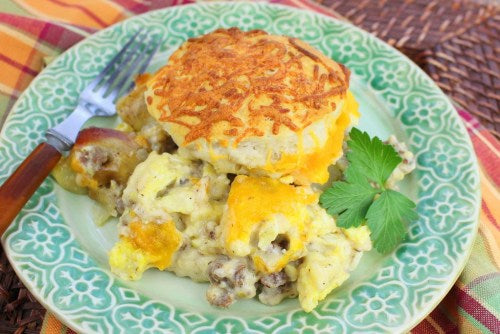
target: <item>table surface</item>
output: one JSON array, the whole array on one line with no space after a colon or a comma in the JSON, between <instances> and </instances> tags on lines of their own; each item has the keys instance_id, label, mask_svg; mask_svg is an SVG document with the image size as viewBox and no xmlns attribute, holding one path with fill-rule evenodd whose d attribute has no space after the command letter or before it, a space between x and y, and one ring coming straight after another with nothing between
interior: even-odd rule
<instances>
[{"instance_id":1,"label":"table surface","mask_svg":"<svg viewBox=\"0 0 500 334\"><path fill-rule=\"evenodd\" d=\"M469 111L498 138L500 137L500 61L498 54L500 47L500 6L492 1L434 1L422 0L410 1L388 0L372 1L368 0L356 1L314 0L324 6L331 8L358 26L373 33L406 54L434 79L444 92L448 94L456 103ZM29 293L18 279L0 247L0 317L0 333L39 333L45 310Z\"/></svg>"}]
</instances>

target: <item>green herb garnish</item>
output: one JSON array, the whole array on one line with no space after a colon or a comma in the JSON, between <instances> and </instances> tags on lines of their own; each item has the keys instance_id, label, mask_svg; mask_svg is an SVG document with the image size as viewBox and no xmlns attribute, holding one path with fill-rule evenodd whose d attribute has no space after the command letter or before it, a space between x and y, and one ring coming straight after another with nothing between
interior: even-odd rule
<instances>
[{"instance_id":1,"label":"green herb garnish","mask_svg":"<svg viewBox=\"0 0 500 334\"><path fill-rule=\"evenodd\" d=\"M372 138L366 133L354 128L350 131L350 139L347 143L348 147L347 157L349 164L345 172L345 181L334 182L331 187L322 193L320 197L320 204L329 214L338 216L337 225L342 228L359 227L365 222L371 231L371 237L374 247L381 253L387 253L396 247L404 237L406 232L406 223L418 217L415 211L415 203L404 195L394 190L386 189L385 184L390 175L402 160L398 154L392 146L384 143L377 137Z\"/></svg>"}]
</instances>

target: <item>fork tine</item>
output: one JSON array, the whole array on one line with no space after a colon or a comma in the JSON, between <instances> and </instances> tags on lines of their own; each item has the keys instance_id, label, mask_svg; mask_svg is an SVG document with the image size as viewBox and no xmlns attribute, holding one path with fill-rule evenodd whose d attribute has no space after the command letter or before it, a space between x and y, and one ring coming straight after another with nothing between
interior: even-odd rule
<instances>
[{"instance_id":1,"label":"fork tine","mask_svg":"<svg viewBox=\"0 0 500 334\"><path fill-rule=\"evenodd\" d=\"M144 73L147 67L151 61L153 57L159 49L164 44L167 39L166 37L162 38L159 43L157 43L153 50L149 53L140 66L138 71L135 73ZM128 92L134 87L135 83L132 81L128 86L124 92Z\"/></svg>"},{"instance_id":2,"label":"fork tine","mask_svg":"<svg viewBox=\"0 0 500 334\"><path fill-rule=\"evenodd\" d=\"M148 55L149 60L152 52L153 52L157 49L158 45L154 46L148 50L148 45L142 53L138 53L133 61L131 61L126 71L122 74L121 78L110 93L108 97L114 101L117 96L122 89L125 85L130 79L134 73L137 73L137 69L141 63L144 59L144 55Z\"/></svg>"},{"instance_id":3,"label":"fork tine","mask_svg":"<svg viewBox=\"0 0 500 334\"><path fill-rule=\"evenodd\" d=\"M143 73L145 71L151 60L160 47L164 44L167 38L164 38L160 40L155 47L148 56L148 57L145 58L145 62L143 63L139 69L139 73Z\"/></svg>"},{"instance_id":4,"label":"fork tine","mask_svg":"<svg viewBox=\"0 0 500 334\"><path fill-rule=\"evenodd\" d=\"M158 50L163 43L164 39L161 39L158 43L158 40L155 44L151 43L152 47L147 48L142 54L138 55L125 74L110 94L110 98L114 99L122 93L125 92L129 92L134 86L134 82L133 77L136 75L144 72L149 64L151 60Z\"/></svg>"},{"instance_id":5,"label":"fork tine","mask_svg":"<svg viewBox=\"0 0 500 334\"><path fill-rule=\"evenodd\" d=\"M123 47L118 54L115 55L112 59L106 66L99 74L89 85L87 88L94 89L101 81L105 76L109 74L115 65L115 64L119 63L119 61L126 52L130 46L136 39L143 30L144 32L144 28L141 28L129 39Z\"/></svg>"},{"instance_id":6,"label":"fork tine","mask_svg":"<svg viewBox=\"0 0 500 334\"><path fill-rule=\"evenodd\" d=\"M144 38L140 38L146 36L147 36L147 32L146 32L139 35L139 42L132 46L126 56L110 74L108 78L99 84L101 86L100 90L102 94L101 95L105 96L109 94L111 86L115 83L116 79L120 76L129 65L134 57L141 54L140 50L145 45L140 41Z\"/></svg>"}]
</instances>

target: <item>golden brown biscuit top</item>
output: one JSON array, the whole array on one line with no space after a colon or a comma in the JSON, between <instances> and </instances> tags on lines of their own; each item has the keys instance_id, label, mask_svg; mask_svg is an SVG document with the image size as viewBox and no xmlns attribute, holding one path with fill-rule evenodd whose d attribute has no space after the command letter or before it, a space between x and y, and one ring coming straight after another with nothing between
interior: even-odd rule
<instances>
[{"instance_id":1,"label":"golden brown biscuit top","mask_svg":"<svg viewBox=\"0 0 500 334\"><path fill-rule=\"evenodd\" d=\"M349 71L342 65L336 63L309 45L297 39L281 36L271 35L259 30L244 32L236 28L217 30L206 35L188 40L171 57L167 65L158 71L148 84L147 104L154 107L158 112L159 121L181 125L185 144L204 137L207 141L233 138L238 142L248 136L278 135L283 128L298 132L323 116L336 110L338 102L342 100L348 87Z\"/></svg>"}]
</instances>

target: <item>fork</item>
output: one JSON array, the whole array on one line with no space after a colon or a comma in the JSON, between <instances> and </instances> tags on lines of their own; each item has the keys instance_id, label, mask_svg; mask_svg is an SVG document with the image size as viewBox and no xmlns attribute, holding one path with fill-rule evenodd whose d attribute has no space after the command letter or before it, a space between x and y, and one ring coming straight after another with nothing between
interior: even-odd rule
<instances>
[{"instance_id":1,"label":"fork","mask_svg":"<svg viewBox=\"0 0 500 334\"><path fill-rule=\"evenodd\" d=\"M115 103L120 94L133 88L133 76L144 71L162 43L158 38L154 41L144 42L148 34L141 29L132 36L100 73L81 93L76 107L72 113L62 122L46 132L46 141L39 144L0 188L0 237L9 225L43 181L59 161L63 152L70 150L76 139L79 131L86 121L95 116L112 116L116 114Z\"/></svg>"}]
</instances>

